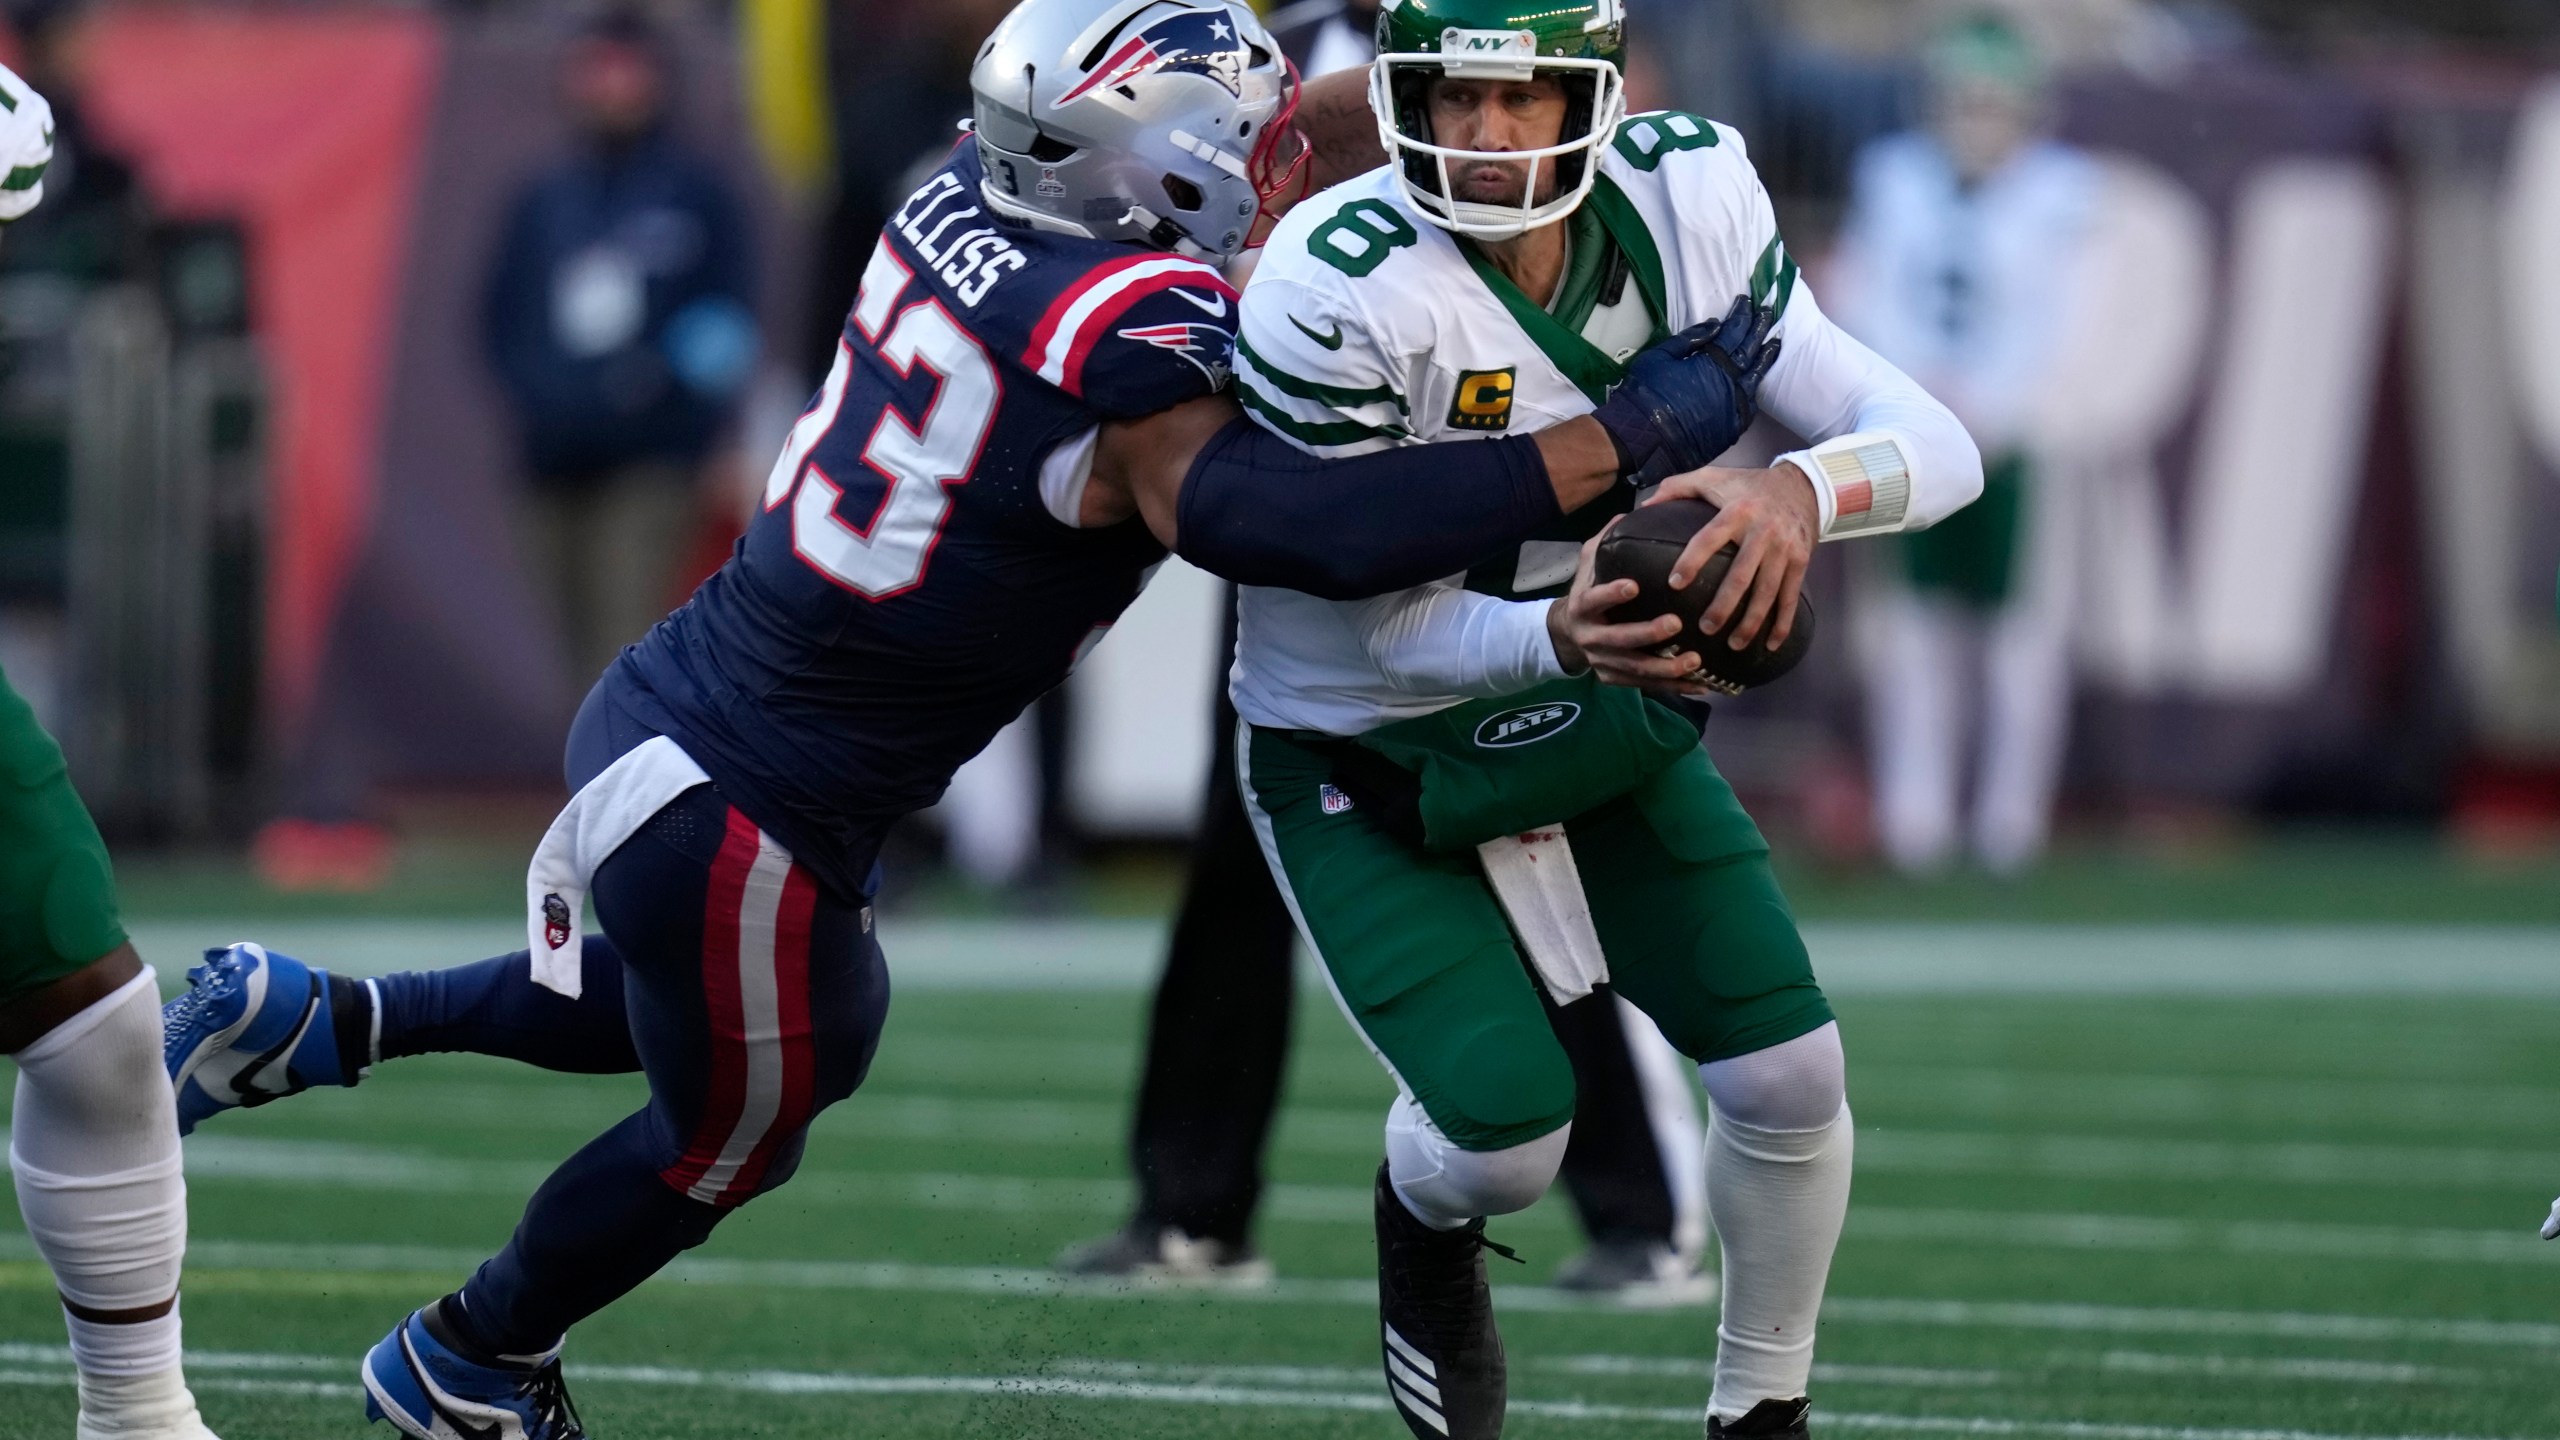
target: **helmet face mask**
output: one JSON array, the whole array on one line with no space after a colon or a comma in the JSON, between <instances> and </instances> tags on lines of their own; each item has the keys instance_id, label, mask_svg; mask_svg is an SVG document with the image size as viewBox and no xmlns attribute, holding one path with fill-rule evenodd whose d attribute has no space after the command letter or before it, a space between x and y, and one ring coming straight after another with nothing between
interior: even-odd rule
<instances>
[{"instance_id":1,"label":"helmet face mask","mask_svg":"<svg viewBox=\"0 0 2560 1440\"><path fill-rule=\"evenodd\" d=\"M1250 10L1238 0L1023 0L984 43L972 72L976 140L985 169L983 200L994 213L1038 227L1098 239L1132 242L1216 262L1244 248L1269 194L1297 179L1297 166L1286 165L1297 78Z\"/></svg>"},{"instance_id":2,"label":"helmet face mask","mask_svg":"<svg viewBox=\"0 0 2560 1440\"><path fill-rule=\"evenodd\" d=\"M1370 100L1400 188L1424 218L1446 229L1483 240L1505 240L1562 219L1580 205L1596 179L1598 150L1612 138L1625 110L1620 59L1623 34L1617 0L1584 0L1581 4L1523 3L1519 0L1389 0L1379 13L1377 54L1370 73ZM1434 82L1446 78L1500 85L1547 78L1561 85L1567 101L1561 136L1554 144L1503 151L1473 150L1441 144L1429 111ZM1519 199L1495 203L1461 198L1459 183L1466 171L1490 163L1526 170Z\"/></svg>"}]
</instances>

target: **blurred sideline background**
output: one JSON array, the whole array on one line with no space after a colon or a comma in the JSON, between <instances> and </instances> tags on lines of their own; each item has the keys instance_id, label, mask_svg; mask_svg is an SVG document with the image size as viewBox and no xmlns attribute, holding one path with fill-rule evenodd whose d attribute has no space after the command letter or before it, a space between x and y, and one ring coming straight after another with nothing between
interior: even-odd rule
<instances>
[{"instance_id":1,"label":"blurred sideline background","mask_svg":"<svg viewBox=\"0 0 2560 1440\"><path fill-rule=\"evenodd\" d=\"M22 5L8 49L70 112L72 176L0 254L0 664L65 741L138 914L507 912L527 849L560 798L559 740L594 671L555 512L627 573L666 564L648 608L671 606L721 556L817 370L880 216L965 110L964 63L1003 4L746 0L648 7L668 143L717 191L700 215L742 236L719 326L674 324L612 267L614 241L528 240L509 217L599 138L597 8L566 5ZM2050 286L2053 332L2006 398L1999 446L2034 468L2026 537L2064 688L2050 846L1898 843L1880 812L1865 693L1900 563L1880 547L1836 546L1816 566L1826 640L1788 684L1720 707L1710 743L1786 855L1795 893L1813 917L2560 920L2560 21L2531 0L2146 5L2128 0L1991 5L2035 41L2035 112L2096 176ZM1157 913L1171 888L1204 773L1218 606L1214 582L1175 563L1065 691L997 745L890 864L892 908ZM1927 34L1955 8L1839 0L1635 0L1636 99L1726 118L1745 132L1818 295L1850 320L1836 246L1869 147L1934 114ZM655 539L542 494L602 494L601 465L545 459L493 318L515 250L568 245L534 296L579 361L629 348L667 373L605 383L691 397L697 437L674 444ZM1951 749L1959 791L1986 757Z\"/></svg>"}]
</instances>

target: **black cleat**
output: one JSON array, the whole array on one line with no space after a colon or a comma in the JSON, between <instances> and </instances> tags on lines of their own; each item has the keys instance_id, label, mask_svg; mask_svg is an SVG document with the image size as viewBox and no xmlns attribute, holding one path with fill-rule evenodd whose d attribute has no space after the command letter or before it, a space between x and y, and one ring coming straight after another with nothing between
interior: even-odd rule
<instances>
[{"instance_id":1,"label":"black cleat","mask_svg":"<svg viewBox=\"0 0 2560 1440\"><path fill-rule=\"evenodd\" d=\"M1384 1370L1390 1395L1418 1440L1498 1440L1506 1409L1507 1369L1493 1312L1483 1253L1487 1248L1517 1261L1517 1255L1484 1239L1482 1218L1454 1231L1435 1231L1414 1217L1395 1194L1383 1163L1375 1187Z\"/></svg>"},{"instance_id":2,"label":"black cleat","mask_svg":"<svg viewBox=\"0 0 2560 1440\"><path fill-rule=\"evenodd\" d=\"M1746 1437L1764 1437L1768 1440L1810 1440L1809 1399L1800 1397L1787 1400L1762 1400L1745 1415L1729 1423L1710 1417L1707 1426L1707 1440L1721 1440L1726 1437L1742 1440Z\"/></svg>"}]
</instances>

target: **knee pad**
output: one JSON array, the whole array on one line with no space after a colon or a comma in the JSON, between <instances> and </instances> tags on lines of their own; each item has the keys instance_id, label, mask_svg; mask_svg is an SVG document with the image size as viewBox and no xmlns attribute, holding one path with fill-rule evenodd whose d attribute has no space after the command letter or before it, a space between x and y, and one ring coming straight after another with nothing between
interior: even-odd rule
<instances>
[{"instance_id":1,"label":"knee pad","mask_svg":"<svg viewBox=\"0 0 2560 1440\"><path fill-rule=\"evenodd\" d=\"M1814 1130L1829 1125L1846 1106L1844 1054L1835 1021L1763 1050L1702 1064L1701 1077L1719 1117L1762 1130Z\"/></svg>"},{"instance_id":2,"label":"knee pad","mask_svg":"<svg viewBox=\"0 0 2560 1440\"><path fill-rule=\"evenodd\" d=\"M1570 1123L1526 1142L1491 1151L1468 1151L1451 1141L1409 1096L1398 1097L1385 1127L1390 1180L1413 1213L1439 1228L1453 1228L1477 1217L1510 1213L1528 1208L1544 1194L1558 1172L1570 1134Z\"/></svg>"},{"instance_id":3,"label":"knee pad","mask_svg":"<svg viewBox=\"0 0 2560 1440\"><path fill-rule=\"evenodd\" d=\"M1544 1136L1572 1119L1578 1094L1570 1060L1543 1013L1533 1011L1473 1025L1454 1024L1399 1072L1416 1091L1428 1098L1429 1114L1438 1131L1468 1151L1483 1153L1506 1149Z\"/></svg>"},{"instance_id":4,"label":"knee pad","mask_svg":"<svg viewBox=\"0 0 2560 1440\"><path fill-rule=\"evenodd\" d=\"M161 1063L156 984L147 971L19 1052L10 1154L23 1219L66 1299L88 1310L121 1311L158 1305L174 1295L185 1245L185 1194L174 1106Z\"/></svg>"}]
</instances>

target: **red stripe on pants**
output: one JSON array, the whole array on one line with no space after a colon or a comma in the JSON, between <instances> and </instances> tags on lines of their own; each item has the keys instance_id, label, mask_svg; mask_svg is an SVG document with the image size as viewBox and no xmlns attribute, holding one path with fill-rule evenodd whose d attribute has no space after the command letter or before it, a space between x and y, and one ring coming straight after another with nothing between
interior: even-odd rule
<instances>
[{"instance_id":1,"label":"red stripe on pants","mask_svg":"<svg viewBox=\"0 0 2560 1440\"><path fill-rule=\"evenodd\" d=\"M711 1053L708 1090L688 1148L676 1164L662 1173L663 1181L680 1192L689 1191L717 1160L742 1111L747 1077L747 1046L740 988L740 925L746 882L758 855L760 837L756 826L733 806L727 810L725 837L711 869L703 926L703 978Z\"/></svg>"},{"instance_id":2,"label":"red stripe on pants","mask_svg":"<svg viewBox=\"0 0 2560 1440\"><path fill-rule=\"evenodd\" d=\"M786 873L776 921L774 957L781 1067L781 1095L774 1118L721 1196L722 1203L739 1203L755 1193L779 1146L807 1126L813 1114L815 1062L809 968L813 916L817 898L816 884L807 870L795 861Z\"/></svg>"}]
</instances>

